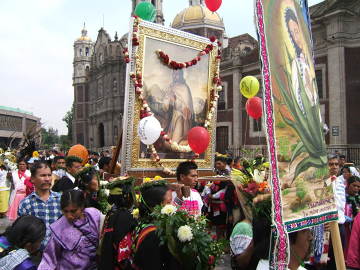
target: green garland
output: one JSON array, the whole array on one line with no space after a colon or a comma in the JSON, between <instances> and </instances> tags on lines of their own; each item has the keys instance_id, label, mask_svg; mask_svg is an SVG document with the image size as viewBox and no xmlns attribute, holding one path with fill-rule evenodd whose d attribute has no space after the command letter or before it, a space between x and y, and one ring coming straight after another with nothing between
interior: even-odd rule
<instances>
[{"instance_id":1,"label":"green garland","mask_svg":"<svg viewBox=\"0 0 360 270\"><path fill-rule=\"evenodd\" d=\"M100 179L100 175L99 174L95 168L96 167L90 166L86 167L85 167L75 175L75 178L78 179L82 178L85 175L91 172L94 172L97 176L98 181Z\"/></svg>"},{"instance_id":2,"label":"green garland","mask_svg":"<svg viewBox=\"0 0 360 270\"><path fill-rule=\"evenodd\" d=\"M148 189L156 186L165 186L167 185L167 181L165 180L154 180L152 181L151 181L144 183L138 187L137 186L136 190L140 190L140 192L143 192Z\"/></svg>"}]
</instances>

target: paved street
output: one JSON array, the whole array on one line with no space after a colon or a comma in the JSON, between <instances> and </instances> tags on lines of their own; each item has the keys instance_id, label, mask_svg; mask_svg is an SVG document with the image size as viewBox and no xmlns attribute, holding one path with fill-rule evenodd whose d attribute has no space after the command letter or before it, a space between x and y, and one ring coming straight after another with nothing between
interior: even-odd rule
<instances>
[{"instance_id":1,"label":"paved street","mask_svg":"<svg viewBox=\"0 0 360 270\"><path fill-rule=\"evenodd\" d=\"M218 267L217 265L215 268L215 270L226 270L231 269L230 260L230 256L228 255L224 255L219 261Z\"/></svg>"},{"instance_id":2,"label":"paved street","mask_svg":"<svg viewBox=\"0 0 360 270\"><path fill-rule=\"evenodd\" d=\"M3 218L1 219L0 220L0 233L3 233L5 231L6 227L8 227L11 223L7 218Z\"/></svg>"}]
</instances>

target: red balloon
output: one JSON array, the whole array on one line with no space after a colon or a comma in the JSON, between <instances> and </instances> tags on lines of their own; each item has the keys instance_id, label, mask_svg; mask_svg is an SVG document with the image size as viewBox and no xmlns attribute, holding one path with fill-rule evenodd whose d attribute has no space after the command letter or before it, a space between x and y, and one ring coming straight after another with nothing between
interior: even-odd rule
<instances>
[{"instance_id":1,"label":"red balloon","mask_svg":"<svg viewBox=\"0 0 360 270\"><path fill-rule=\"evenodd\" d=\"M253 97L249 99L248 99L246 103L246 110L249 116L257 120L258 119L262 116L262 99L258 97Z\"/></svg>"},{"instance_id":2,"label":"red balloon","mask_svg":"<svg viewBox=\"0 0 360 270\"><path fill-rule=\"evenodd\" d=\"M217 11L220 7L222 3L222 0L205 0L205 3L208 9L213 12Z\"/></svg>"},{"instance_id":3,"label":"red balloon","mask_svg":"<svg viewBox=\"0 0 360 270\"><path fill-rule=\"evenodd\" d=\"M210 140L210 136L208 132L205 128L199 126L192 128L188 133L188 143L193 152L197 154L202 154L207 148L209 144Z\"/></svg>"}]
</instances>

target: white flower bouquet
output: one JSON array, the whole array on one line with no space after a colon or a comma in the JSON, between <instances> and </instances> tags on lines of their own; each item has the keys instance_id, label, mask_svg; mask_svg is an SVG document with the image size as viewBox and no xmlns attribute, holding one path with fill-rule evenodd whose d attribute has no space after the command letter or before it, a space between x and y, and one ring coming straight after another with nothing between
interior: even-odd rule
<instances>
[{"instance_id":1,"label":"white flower bouquet","mask_svg":"<svg viewBox=\"0 0 360 270\"><path fill-rule=\"evenodd\" d=\"M222 255L225 244L212 238L207 228L207 221L205 217L195 217L182 210L178 210L175 206L171 205L157 206L152 213L155 227L157 227L157 233L160 237L161 243L167 246L171 254L176 258L178 262L182 264L184 269L212 269L214 266L218 257Z\"/></svg>"}]
</instances>

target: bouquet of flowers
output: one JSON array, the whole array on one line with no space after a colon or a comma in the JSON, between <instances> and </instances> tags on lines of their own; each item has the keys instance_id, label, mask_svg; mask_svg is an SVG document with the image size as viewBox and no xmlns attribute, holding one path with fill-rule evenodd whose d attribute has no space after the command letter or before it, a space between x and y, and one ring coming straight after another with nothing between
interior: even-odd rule
<instances>
[{"instance_id":1,"label":"bouquet of flowers","mask_svg":"<svg viewBox=\"0 0 360 270\"><path fill-rule=\"evenodd\" d=\"M268 171L269 167L269 163L264 161L264 158L259 156L252 160L243 159L243 169L241 170L233 169L231 173L231 178L234 185L236 189L237 196L245 216L247 219L252 220L253 214L253 207L256 200L265 195L267 196L270 192L270 188L267 179Z\"/></svg>"},{"instance_id":2,"label":"bouquet of flowers","mask_svg":"<svg viewBox=\"0 0 360 270\"><path fill-rule=\"evenodd\" d=\"M231 175L233 181L235 186L236 186L247 194L251 197L255 197L260 193L268 193L269 189L269 186L267 182L267 179L269 164L268 162L264 162L264 157L258 157L252 160L243 160L243 165L244 169L242 170L233 169Z\"/></svg>"},{"instance_id":3,"label":"bouquet of flowers","mask_svg":"<svg viewBox=\"0 0 360 270\"><path fill-rule=\"evenodd\" d=\"M157 206L153 211L152 215L155 221L155 225L162 244L166 244L170 252L179 262L183 264L184 269L194 269L198 270L205 269L211 269L215 264L218 257L222 255L225 243L213 239L207 229L207 222L206 218L201 216L196 218L184 211L178 210L176 206L173 205Z\"/></svg>"},{"instance_id":4,"label":"bouquet of flowers","mask_svg":"<svg viewBox=\"0 0 360 270\"><path fill-rule=\"evenodd\" d=\"M5 166L7 170L12 171L16 170L17 168L16 158L15 153L11 152L10 150L4 151L4 150L0 148L0 166Z\"/></svg>"}]
</instances>

